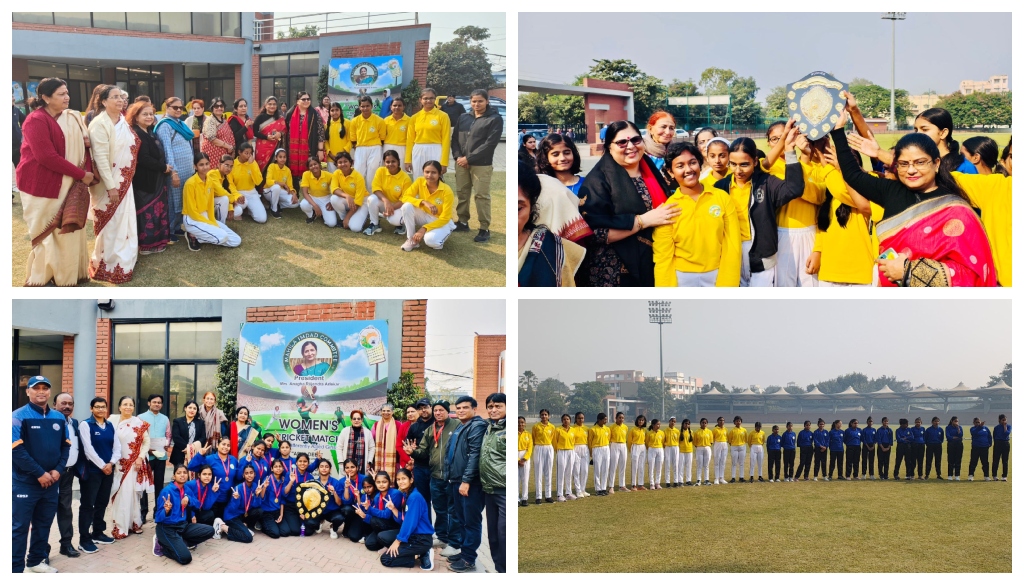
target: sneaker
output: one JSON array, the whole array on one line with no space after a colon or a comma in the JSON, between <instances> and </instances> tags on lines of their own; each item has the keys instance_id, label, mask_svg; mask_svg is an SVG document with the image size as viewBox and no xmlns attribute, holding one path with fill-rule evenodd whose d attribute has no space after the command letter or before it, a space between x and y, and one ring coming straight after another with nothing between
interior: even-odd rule
<instances>
[{"instance_id":1,"label":"sneaker","mask_svg":"<svg viewBox=\"0 0 1024 585\"><path fill-rule=\"evenodd\" d=\"M322 531L323 525L321 521L318 525L316 532L316 534L320 534Z\"/></svg>"},{"instance_id":2,"label":"sneaker","mask_svg":"<svg viewBox=\"0 0 1024 585\"><path fill-rule=\"evenodd\" d=\"M471 564L461 559L453 563L449 567L449 569L454 572L460 573L467 572L475 572L476 568L475 564Z\"/></svg>"},{"instance_id":3,"label":"sneaker","mask_svg":"<svg viewBox=\"0 0 1024 585\"><path fill-rule=\"evenodd\" d=\"M402 244L401 249L406 252L410 252L419 247L419 244L415 243L412 239L407 239L405 243Z\"/></svg>"},{"instance_id":4,"label":"sneaker","mask_svg":"<svg viewBox=\"0 0 1024 585\"><path fill-rule=\"evenodd\" d=\"M187 546L188 550L193 551L197 549L198 545L196 543L195 545Z\"/></svg>"},{"instance_id":5,"label":"sneaker","mask_svg":"<svg viewBox=\"0 0 1024 585\"><path fill-rule=\"evenodd\" d=\"M739 478L739 483L746 483L746 481L743 477Z\"/></svg>"},{"instance_id":6,"label":"sneaker","mask_svg":"<svg viewBox=\"0 0 1024 585\"><path fill-rule=\"evenodd\" d=\"M93 541L80 541L79 548L80 551L86 554L92 554L98 552L98 548Z\"/></svg>"},{"instance_id":7,"label":"sneaker","mask_svg":"<svg viewBox=\"0 0 1024 585\"><path fill-rule=\"evenodd\" d=\"M188 249L194 252L199 252L201 248L200 244L196 238L190 234L187 235Z\"/></svg>"},{"instance_id":8,"label":"sneaker","mask_svg":"<svg viewBox=\"0 0 1024 585\"><path fill-rule=\"evenodd\" d=\"M764 481L763 477L759 476L758 479L759 482L764 482L765 480ZM751 481L753 481L752 478Z\"/></svg>"},{"instance_id":9,"label":"sneaker","mask_svg":"<svg viewBox=\"0 0 1024 585\"><path fill-rule=\"evenodd\" d=\"M160 557L164 556L161 546L155 534L153 540L152 552L154 556Z\"/></svg>"},{"instance_id":10,"label":"sneaker","mask_svg":"<svg viewBox=\"0 0 1024 585\"><path fill-rule=\"evenodd\" d=\"M169 238L168 245L172 245L178 242L180 238L176 235L172 234Z\"/></svg>"},{"instance_id":11,"label":"sneaker","mask_svg":"<svg viewBox=\"0 0 1024 585\"><path fill-rule=\"evenodd\" d=\"M358 542L360 544L365 544L365 536L364 538L360 538Z\"/></svg>"},{"instance_id":12,"label":"sneaker","mask_svg":"<svg viewBox=\"0 0 1024 585\"><path fill-rule=\"evenodd\" d=\"M338 537L337 532L332 528L330 532L330 535L331 539L337 539Z\"/></svg>"},{"instance_id":13,"label":"sneaker","mask_svg":"<svg viewBox=\"0 0 1024 585\"><path fill-rule=\"evenodd\" d=\"M647 488L642 485L640 485L634 487L634 491L647 491Z\"/></svg>"},{"instance_id":14,"label":"sneaker","mask_svg":"<svg viewBox=\"0 0 1024 585\"><path fill-rule=\"evenodd\" d=\"M945 480L945 478L941 476L937 476L937 479L940 480Z\"/></svg>"},{"instance_id":15,"label":"sneaker","mask_svg":"<svg viewBox=\"0 0 1024 585\"><path fill-rule=\"evenodd\" d=\"M547 503L553 503L555 502L553 498L549 497L548 497L543 500Z\"/></svg>"},{"instance_id":16,"label":"sneaker","mask_svg":"<svg viewBox=\"0 0 1024 585\"><path fill-rule=\"evenodd\" d=\"M717 478L714 482L714 485L719 485L719 481Z\"/></svg>"},{"instance_id":17,"label":"sneaker","mask_svg":"<svg viewBox=\"0 0 1024 585\"><path fill-rule=\"evenodd\" d=\"M310 224L314 222L315 220L315 213L314 216L308 217L306 218L305 222L306 224Z\"/></svg>"},{"instance_id":18,"label":"sneaker","mask_svg":"<svg viewBox=\"0 0 1024 585\"><path fill-rule=\"evenodd\" d=\"M435 536L433 538L432 546L436 546L434 547L440 546L447 543L445 543ZM525 502L525 501L526 500L522 501Z\"/></svg>"},{"instance_id":19,"label":"sneaker","mask_svg":"<svg viewBox=\"0 0 1024 585\"><path fill-rule=\"evenodd\" d=\"M490 237L490 233L489 230L485 230L481 229L478 234L473 240L478 243L483 243L489 241Z\"/></svg>"},{"instance_id":20,"label":"sneaker","mask_svg":"<svg viewBox=\"0 0 1024 585\"><path fill-rule=\"evenodd\" d=\"M537 505L541 505L542 501L540 498L536 498L535 503Z\"/></svg>"},{"instance_id":21,"label":"sneaker","mask_svg":"<svg viewBox=\"0 0 1024 585\"><path fill-rule=\"evenodd\" d=\"M1000 480L1000 481L1005 482L1007 482L1007 478L1006 477L1002 477Z\"/></svg>"},{"instance_id":22,"label":"sneaker","mask_svg":"<svg viewBox=\"0 0 1024 585\"><path fill-rule=\"evenodd\" d=\"M283 217L282 216L279 210L276 210L271 208L269 211L270 215L276 219L280 219Z\"/></svg>"},{"instance_id":23,"label":"sneaker","mask_svg":"<svg viewBox=\"0 0 1024 585\"><path fill-rule=\"evenodd\" d=\"M627 492L634 491L627 487L624 486L620 488L620 491Z\"/></svg>"},{"instance_id":24,"label":"sneaker","mask_svg":"<svg viewBox=\"0 0 1024 585\"><path fill-rule=\"evenodd\" d=\"M425 571L429 571L433 569L433 562L434 550L431 548L427 553L427 554L422 556L420 565L421 569Z\"/></svg>"},{"instance_id":25,"label":"sneaker","mask_svg":"<svg viewBox=\"0 0 1024 585\"><path fill-rule=\"evenodd\" d=\"M817 482L818 481L818 477L816 475L813 479L814 482Z\"/></svg>"},{"instance_id":26,"label":"sneaker","mask_svg":"<svg viewBox=\"0 0 1024 585\"><path fill-rule=\"evenodd\" d=\"M405 236L407 232L407 231L404 225L398 227L396 227L393 233L396 235Z\"/></svg>"},{"instance_id":27,"label":"sneaker","mask_svg":"<svg viewBox=\"0 0 1024 585\"><path fill-rule=\"evenodd\" d=\"M573 501L577 499L577 496L574 495L570 493L571 494L566 495L565 498L565 499L569 501Z\"/></svg>"},{"instance_id":28,"label":"sneaker","mask_svg":"<svg viewBox=\"0 0 1024 585\"><path fill-rule=\"evenodd\" d=\"M58 569L51 567L45 560L32 567L27 567L26 571L37 573L57 573Z\"/></svg>"},{"instance_id":29,"label":"sneaker","mask_svg":"<svg viewBox=\"0 0 1024 585\"><path fill-rule=\"evenodd\" d=\"M985 481L988 482L988 481L992 481L992 478L988 477L985 477Z\"/></svg>"},{"instance_id":30,"label":"sneaker","mask_svg":"<svg viewBox=\"0 0 1024 585\"><path fill-rule=\"evenodd\" d=\"M455 225L454 232L466 232L470 231L468 223L462 222L456 222Z\"/></svg>"},{"instance_id":31,"label":"sneaker","mask_svg":"<svg viewBox=\"0 0 1024 585\"><path fill-rule=\"evenodd\" d=\"M253 530L249 529L250 534L251 536L255 536L255 532Z\"/></svg>"},{"instance_id":32,"label":"sneaker","mask_svg":"<svg viewBox=\"0 0 1024 585\"><path fill-rule=\"evenodd\" d=\"M831 478L830 477L826 477L825 476L824 481L829 482L831 481Z\"/></svg>"},{"instance_id":33,"label":"sneaker","mask_svg":"<svg viewBox=\"0 0 1024 585\"><path fill-rule=\"evenodd\" d=\"M953 478L954 481L960 481L960 476L955 476L957 477Z\"/></svg>"},{"instance_id":34,"label":"sneaker","mask_svg":"<svg viewBox=\"0 0 1024 585\"><path fill-rule=\"evenodd\" d=\"M973 476L968 476L968 480L969 482L973 482Z\"/></svg>"},{"instance_id":35,"label":"sneaker","mask_svg":"<svg viewBox=\"0 0 1024 585\"><path fill-rule=\"evenodd\" d=\"M213 524L213 528L215 532L213 536L214 539L220 539L222 535L221 528L224 524L222 519L216 517Z\"/></svg>"},{"instance_id":36,"label":"sneaker","mask_svg":"<svg viewBox=\"0 0 1024 585\"><path fill-rule=\"evenodd\" d=\"M382 231L382 228L377 224L372 224L372 223L366 227L362 232L364 235L371 236Z\"/></svg>"},{"instance_id":37,"label":"sneaker","mask_svg":"<svg viewBox=\"0 0 1024 585\"><path fill-rule=\"evenodd\" d=\"M566 498L563 496L558 496L556 500L558 503L566 502ZM573 499L575 499L574 496Z\"/></svg>"},{"instance_id":38,"label":"sneaker","mask_svg":"<svg viewBox=\"0 0 1024 585\"><path fill-rule=\"evenodd\" d=\"M186 233L183 229L184 228L178 227L172 235L181 238L179 237L183 237L187 234Z\"/></svg>"},{"instance_id":39,"label":"sneaker","mask_svg":"<svg viewBox=\"0 0 1024 585\"><path fill-rule=\"evenodd\" d=\"M92 541L96 543L106 545L112 544L116 541L111 537L107 536L102 533L92 534Z\"/></svg>"},{"instance_id":40,"label":"sneaker","mask_svg":"<svg viewBox=\"0 0 1024 585\"><path fill-rule=\"evenodd\" d=\"M448 558L458 554L461 552L460 549L452 547L449 543L441 552L441 556Z\"/></svg>"}]
</instances>

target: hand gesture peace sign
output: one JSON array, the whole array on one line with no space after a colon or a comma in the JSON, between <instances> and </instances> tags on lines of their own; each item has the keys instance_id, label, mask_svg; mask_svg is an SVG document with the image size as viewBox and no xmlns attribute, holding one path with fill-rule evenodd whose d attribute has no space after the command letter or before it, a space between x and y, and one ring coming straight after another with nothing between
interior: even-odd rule
<instances>
[{"instance_id":1,"label":"hand gesture peace sign","mask_svg":"<svg viewBox=\"0 0 1024 585\"><path fill-rule=\"evenodd\" d=\"M220 479L218 478L214 478L214 481L212 489L215 492L219 491Z\"/></svg>"},{"instance_id":2,"label":"hand gesture peace sign","mask_svg":"<svg viewBox=\"0 0 1024 585\"><path fill-rule=\"evenodd\" d=\"M290 471L290 478L292 483L296 482L297 480L297 472L295 468L293 467Z\"/></svg>"},{"instance_id":3,"label":"hand gesture peace sign","mask_svg":"<svg viewBox=\"0 0 1024 585\"><path fill-rule=\"evenodd\" d=\"M388 509L394 513L397 513L397 510L389 496L384 499L386 504L387 509Z\"/></svg>"},{"instance_id":4,"label":"hand gesture peace sign","mask_svg":"<svg viewBox=\"0 0 1024 585\"><path fill-rule=\"evenodd\" d=\"M172 503L169 495L165 498L164 505L164 509L165 513L170 513L172 508Z\"/></svg>"},{"instance_id":5,"label":"hand gesture peace sign","mask_svg":"<svg viewBox=\"0 0 1024 585\"><path fill-rule=\"evenodd\" d=\"M234 499L238 499L240 497L238 492L237 490L237 486L233 488L232 489L233 494L232 498Z\"/></svg>"}]
</instances>

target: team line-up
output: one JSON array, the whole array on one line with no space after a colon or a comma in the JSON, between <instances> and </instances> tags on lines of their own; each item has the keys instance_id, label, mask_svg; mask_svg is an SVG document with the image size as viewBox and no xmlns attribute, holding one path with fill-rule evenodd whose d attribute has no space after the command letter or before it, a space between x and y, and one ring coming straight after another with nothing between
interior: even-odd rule
<instances>
[{"instance_id":1,"label":"team line-up","mask_svg":"<svg viewBox=\"0 0 1024 585\"><path fill-rule=\"evenodd\" d=\"M853 418L845 430L837 419L827 431L824 419L817 419L817 430L811 431L811 420L805 420L799 434L788 421L784 433L774 424L769 435L757 421L753 430L744 429L741 416L733 417L734 428L726 429L724 417L718 417L716 426L708 428L708 420L701 417L698 430L691 430L689 418L676 427L676 417L670 417L667 428L662 429L659 419L652 419L649 428L645 416L637 416L633 428L624 423L625 415L617 412L614 424L608 426L606 413L597 414L595 426L586 427L584 412L575 413L575 425L568 414L562 414L560 428L549 422L550 414L546 409L539 412L541 421L527 431L525 417L518 418L519 506L527 506L530 466L535 468L535 503L573 500L591 495L586 490L591 459L594 467L594 490L600 496L615 494L616 477L620 491L660 490L664 487L696 486L725 484L726 456L731 453L731 478L727 483L765 482L762 471L767 450L769 483L809 481L813 466L813 480L830 481L838 467L838 480L875 479L875 463L877 458L879 480L890 480L890 458L895 444L896 462L891 480L899 480L900 464L905 464L905 480L930 478L933 462L937 478L941 480L942 444L946 443L948 480L960 481L964 431L955 415L943 429L937 416L932 418L930 427L924 427L919 416L911 427L908 419L899 419L899 428L890 428L888 416L881 419L881 427L874 427L872 417L868 417L864 428ZM1006 481L1011 428L1005 415L999 415L999 424L990 429L977 417L969 431L972 442L967 480L972 481L979 461L986 481L995 480L1002 463L1002 481ZM631 484L626 486L627 448L630 454ZM555 500L552 496L552 467L555 471ZM991 475L989 474L989 448L993 446ZM800 453L799 465L794 468L797 449ZM749 474L743 473L749 453ZM696 458L696 478L691 477ZM713 461L714 481L709 480Z\"/></svg>"}]
</instances>

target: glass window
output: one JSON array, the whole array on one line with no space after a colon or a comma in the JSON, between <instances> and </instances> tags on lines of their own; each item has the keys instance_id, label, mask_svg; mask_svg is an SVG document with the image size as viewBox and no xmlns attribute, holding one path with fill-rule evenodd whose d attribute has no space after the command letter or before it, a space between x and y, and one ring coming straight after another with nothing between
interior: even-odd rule
<instances>
[{"instance_id":1,"label":"glass window","mask_svg":"<svg viewBox=\"0 0 1024 585\"><path fill-rule=\"evenodd\" d=\"M53 24L53 12L13 12L13 21L16 22L40 24Z\"/></svg>"},{"instance_id":2,"label":"glass window","mask_svg":"<svg viewBox=\"0 0 1024 585\"><path fill-rule=\"evenodd\" d=\"M208 77L209 73L209 66L206 64L201 64L199 65L185 65L184 70L186 79L199 79Z\"/></svg>"},{"instance_id":3,"label":"glass window","mask_svg":"<svg viewBox=\"0 0 1024 585\"><path fill-rule=\"evenodd\" d=\"M100 28L124 30L126 27L126 21L125 12L92 12L94 28Z\"/></svg>"},{"instance_id":4,"label":"glass window","mask_svg":"<svg viewBox=\"0 0 1024 585\"><path fill-rule=\"evenodd\" d=\"M235 12L230 13L222 13L222 36L241 37L241 13Z\"/></svg>"},{"instance_id":5,"label":"glass window","mask_svg":"<svg viewBox=\"0 0 1024 585\"><path fill-rule=\"evenodd\" d=\"M209 78L229 78L234 79L235 67L234 65L218 65L210 64Z\"/></svg>"},{"instance_id":6,"label":"glass window","mask_svg":"<svg viewBox=\"0 0 1024 585\"><path fill-rule=\"evenodd\" d=\"M36 78L59 77L63 79L67 77L67 69L65 65L46 62L28 60L28 74L30 78Z\"/></svg>"},{"instance_id":7,"label":"glass window","mask_svg":"<svg viewBox=\"0 0 1024 585\"><path fill-rule=\"evenodd\" d=\"M301 91L305 91L305 79L301 77L290 77L288 79L289 83L287 97L288 104L294 104L297 93ZM313 107L312 102L310 107Z\"/></svg>"},{"instance_id":8,"label":"glass window","mask_svg":"<svg viewBox=\"0 0 1024 585\"><path fill-rule=\"evenodd\" d=\"M219 322L196 322L192 323L170 323L170 350L169 355L170 359L189 359L193 358L206 359L219 359L220 353L221 326Z\"/></svg>"},{"instance_id":9,"label":"glass window","mask_svg":"<svg viewBox=\"0 0 1024 585\"><path fill-rule=\"evenodd\" d=\"M210 13L194 12L192 15L192 34L198 35L221 36L221 13Z\"/></svg>"},{"instance_id":10,"label":"glass window","mask_svg":"<svg viewBox=\"0 0 1024 585\"><path fill-rule=\"evenodd\" d=\"M261 57L261 76L285 75L287 74L288 58L287 54L275 56Z\"/></svg>"},{"instance_id":11,"label":"glass window","mask_svg":"<svg viewBox=\"0 0 1024 585\"><path fill-rule=\"evenodd\" d=\"M101 82L101 69L98 67L91 67L76 65L69 65L68 79L92 81Z\"/></svg>"},{"instance_id":12,"label":"glass window","mask_svg":"<svg viewBox=\"0 0 1024 585\"><path fill-rule=\"evenodd\" d=\"M111 398L112 396L111 414L117 413L116 404L118 399L122 396L136 396L137 374L137 365L133 364L127 365L114 365L112 375Z\"/></svg>"},{"instance_id":13,"label":"glass window","mask_svg":"<svg viewBox=\"0 0 1024 585\"><path fill-rule=\"evenodd\" d=\"M176 364L170 366L170 385L169 402L167 412L168 416L173 419L183 415L183 407L184 403L191 399L194 399L195 379L195 364Z\"/></svg>"},{"instance_id":14,"label":"glass window","mask_svg":"<svg viewBox=\"0 0 1024 585\"><path fill-rule=\"evenodd\" d=\"M290 56L290 66L289 75L307 75L312 74L314 75L318 73L318 68L319 56L315 53L309 54L298 54Z\"/></svg>"},{"instance_id":15,"label":"glass window","mask_svg":"<svg viewBox=\"0 0 1024 585\"><path fill-rule=\"evenodd\" d=\"M217 364L197 364L196 385L196 391L195 398L197 402L201 402L201 397L207 392L213 392L215 395L217 391L216 384L216 380Z\"/></svg>"},{"instance_id":16,"label":"glass window","mask_svg":"<svg viewBox=\"0 0 1024 585\"><path fill-rule=\"evenodd\" d=\"M63 357L63 336L54 335L38 336L33 336L19 335L18 340L18 356L19 360L53 360L62 361Z\"/></svg>"},{"instance_id":17,"label":"glass window","mask_svg":"<svg viewBox=\"0 0 1024 585\"><path fill-rule=\"evenodd\" d=\"M140 408L146 408L148 397L153 394L158 394L164 397L164 380L165 364L158 364L156 365L142 365L140 369L140 381L136 413L139 412L139 405L144 405Z\"/></svg>"},{"instance_id":18,"label":"glass window","mask_svg":"<svg viewBox=\"0 0 1024 585\"><path fill-rule=\"evenodd\" d=\"M91 27L91 14L88 12L56 12L54 15L54 24L59 25L83 27Z\"/></svg>"},{"instance_id":19,"label":"glass window","mask_svg":"<svg viewBox=\"0 0 1024 585\"><path fill-rule=\"evenodd\" d=\"M126 81L129 79L128 75L128 69L123 67L117 67L115 71L115 81Z\"/></svg>"},{"instance_id":20,"label":"glass window","mask_svg":"<svg viewBox=\"0 0 1024 585\"><path fill-rule=\"evenodd\" d=\"M160 28L162 32L185 34L192 34L192 23L191 14L187 12L160 12Z\"/></svg>"},{"instance_id":21,"label":"glass window","mask_svg":"<svg viewBox=\"0 0 1024 585\"><path fill-rule=\"evenodd\" d=\"M127 30L139 31L160 32L160 13L152 12L127 12Z\"/></svg>"},{"instance_id":22,"label":"glass window","mask_svg":"<svg viewBox=\"0 0 1024 585\"><path fill-rule=\"evenodd\" d=\"M134 324L115 324L114 339L114 360L129 359L165 359L166 323L136 323Z\"/></svg>"},{"instance_id":23,"label":"glass window","mask_svg":"<svg viewBox=\"0 0 1024 585\"><path fill-rule=\"evenodd\" d=\"M268 96L274 95L274 79L270 78L261 78L260 83L260 96L261 100L265 100Z\"/></svg>"}]
</instances>

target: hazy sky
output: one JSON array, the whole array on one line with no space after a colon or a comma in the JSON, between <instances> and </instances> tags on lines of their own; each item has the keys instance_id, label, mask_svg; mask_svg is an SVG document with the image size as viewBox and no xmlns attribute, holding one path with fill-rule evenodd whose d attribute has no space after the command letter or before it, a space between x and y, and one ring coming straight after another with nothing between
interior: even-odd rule
<instances>
[{"instance_id":1,"label":"hazy sky","mask_svg":"<svg viewBox=\"0 0 1024 585\"><path fill-rule=\"evenodd\" d=\"M962 381L973 388L984 385L1011 360L1010 301L863 301L675 300L672 308L673 324L664 325L664 369L702 378L703 384L715 379L729 386L808 384L856 371L871 377L889 375L934 387L952 387ZM519 373L530 369L541 379L555 376L567 384L592 380L596 371L634 369L658 375L658 325L648 323L647 300L590 301L523 301L519 302Z\"/></svg>"},{"instance_id":2,"label":"hazy sky","mask_svg":"<svg viewBox=\"0 0 1024 585\"><path fill-rule=\"evenodd\" d=\"M485 334L506 334L505 300L429 300L427 306L427 321L425 361L426 368L458 375L470 376L473 365L474 332ZM443 383L445 387L460 387L472 391L472 379L444 376L435 372L427 371L426 378Z\"/></svg>"},{"instance_id":3,"label":"hazy sky","mask_svg":"<svg viewBox=\"0 0 1024 585\"><path fill-rule=\"evenodd\" d=\"M731 68L740 76L754 76L760 90L757 100L762 101L773 87L790 83L815 70L829 71L844 82L859 76L889 88L892 56L892 21L882 21L880 12L853 13L594 13L519 13L519 77L567 84L590 67L593 59L630 59L644 71L668 83L672 78L698 80L702 71L708 67ZM896 86L916 95L931 90L943 95L957 90L962 79L985 80L996 74L1011 75L1011 15L1007 13L909 13L906 20L896 22ZM608 25L615 25L615 32L607 32ZM566 30L565 36L551 33Z\"/></svg>"}]
</instances>

